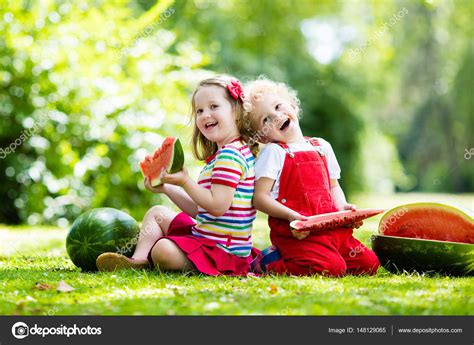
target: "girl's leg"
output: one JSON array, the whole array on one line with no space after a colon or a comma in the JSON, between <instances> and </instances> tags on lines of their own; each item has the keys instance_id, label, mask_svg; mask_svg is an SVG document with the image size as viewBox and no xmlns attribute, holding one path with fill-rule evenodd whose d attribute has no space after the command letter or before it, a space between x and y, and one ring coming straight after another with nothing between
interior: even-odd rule
<instances>
[{"instance_id":1,"label":"girl's leg","mask_svg":"<svg viewBox=\"0 0 474 345\"><path fill-rule=\"evenodd\" d=\"M139 235L136 249L131 259L117 252L104 253L99 256L96 261L97 268L101 271L114 271L118 269L136 269L149 268L150 264L147 257L151 249L158 239L167 234L171 221L176 217L177 213L162 206L153 206L146 214L144 218L142 228Z\"/></svg>"},{"instance_id":2,"label":"girl's leg","mask_svg":"<svg viewBox=\"0 0 474 345\"><path fill-rule=\"evenodd\" d=\"M160 268L165 270L186 271L195 269L194 264L189 260L187 258L183 251L171 240L167 239L162 239L153 246L151 253L151 256L154 264Z\"/></svg>"},{"instance_id":3,"label":"girl's leg","mask_svg":"<svg viewBox=\"0 0 474 345\"><path fill-rule=\"evenodd\" d=\"M144 217L136 248L132 258L137 261L141 261L146 262L148 254L158 239L166 235L171 222L175 218L177 213L163 206L157 205L148 210Z\"/></svg>"}]
</instances>

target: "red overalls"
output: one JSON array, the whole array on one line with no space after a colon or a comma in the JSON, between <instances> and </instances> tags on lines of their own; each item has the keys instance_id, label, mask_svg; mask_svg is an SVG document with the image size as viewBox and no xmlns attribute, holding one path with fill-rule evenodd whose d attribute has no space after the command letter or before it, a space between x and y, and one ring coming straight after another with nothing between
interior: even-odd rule
<instances>
[{"instance_id":1,"label":"red overalls","mask_svg":"<svg viewBox=\"0 0 474 345\"><path fill-rule=\"evenodd\" d=\"M277 247L281 255L281 260L268 264L267 272L298 275L323 274L331 276L341 276L345 274L374 274L380 265L377 256L352 236L353 228L342 228L313 232L303 240L298 240L292 235L288 221L280 218L269 217L270 235L272 244ZM337 211L330 192L330 178L326 160L317 139L309 139L310 143L317 149L313 151L304 151L292 153L286 144L278 144L287 151L280 179L279 195L276 201L305 216Z\"/></svg>"}]
</instances>

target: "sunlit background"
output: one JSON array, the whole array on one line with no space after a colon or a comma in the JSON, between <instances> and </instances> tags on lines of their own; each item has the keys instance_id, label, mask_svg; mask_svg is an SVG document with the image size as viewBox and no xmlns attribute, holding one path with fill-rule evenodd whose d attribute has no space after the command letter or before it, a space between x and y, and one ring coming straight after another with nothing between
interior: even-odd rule
<instances>
[{"instance_id":1,"label":"sunlit background","mask_svg":"<svg viewBox=\"0 0 474 345\"><path fill-rule=\"evenodd\" d=\"M51 224L65 227L87 208L107 206L126 210L139 220L152 204L165 201L145 190L137 162L158 147L165 136L179 136L186 145L186 163L196 177L202 163L194 160L189 150L190 130L189 123L190 95L199 80L215 73L231 73L245 82L262 74L287 83L298 91L303 111L302 127L306 135L323 137L332 144L342 168L341 183L349 198L363 194L376 196L399 192L472 193L474 189L473 34L474 3L470 0L398 1L394 0L302 1L249 0L207 1L172 1L122 0L112 1L13 0L2 1L0 9L0 190L1 196L0 223Z\"/></svg>"}]
</instances>

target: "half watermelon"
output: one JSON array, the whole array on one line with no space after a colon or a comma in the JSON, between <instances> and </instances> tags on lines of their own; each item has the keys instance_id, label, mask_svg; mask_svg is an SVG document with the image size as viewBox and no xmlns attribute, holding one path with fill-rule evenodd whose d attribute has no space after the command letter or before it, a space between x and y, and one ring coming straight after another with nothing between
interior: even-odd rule
<instances>
[{"instance_id":1,"label":"half watermelon","mask_svg":"<svg viewBox=\"0 0 474 345\"><path fill-rule=\"evenodd\" d=\"M309 217L308 220L295 220L290 223L291 228L298 231L315 231L326 230L343 227L349 227L357 222L384 212L382 209L360 209L353 211L344 211L321 214Z\"/></svg>"},{"instance_id":2,"label":"half watermelon","mask_svg":"<svg viewBox=\"0 0 474 345\"><path fill-rule=\"evenodd\" d=\"M437 203L414 203L397 207L387 211L381 219L379 225L379 233L383 235L412 238L468 243L474 244L474 228L473 217L467 213L455 207Z\"/></svg>"},{"instance_id":3,"label":"half watermelon","mask_svg":"<svg viewBox=\"0 0 474 345\"><path fill-rule=\"evenodd\" d=\"M452 275L474 275L474 222L472 214L468 211L464 211L452 206L436 203L414 203L400 206L388 211L382 218L379 224L379 235L372 236L372 246L382 265L388 270L394 273L402 272L437 273Z\"/></svg>"},{"instance_id":4,"label":"half watermelon","mask_svg":"<svg viewBox=\"0 0 474 345\"><path fill-rule=\"evenodd\" d=\"M393 273L412 272L425 273L429 274L433 273L444 274L455 276L470 276L474 275L474 245L454 242L407 238L382 235L375 235L371 237L372 243L372 247L383 267Z\"/></svg>"},{"instance_id":5,"label":"half watermelon","mask_svg":"<svg viewBox=\"0 0 474 345\"><path fill-rule=\"evenodd\" d=\"M172 174L180 171L183 169L184 161L184 153L179 138L167 137L162 143L161 147L156 150L153 155L149 155L139 164L143 175L149 179L153 187L162 184L160 177L163 167L168 173Z\"/></svg>"}]
</instances>

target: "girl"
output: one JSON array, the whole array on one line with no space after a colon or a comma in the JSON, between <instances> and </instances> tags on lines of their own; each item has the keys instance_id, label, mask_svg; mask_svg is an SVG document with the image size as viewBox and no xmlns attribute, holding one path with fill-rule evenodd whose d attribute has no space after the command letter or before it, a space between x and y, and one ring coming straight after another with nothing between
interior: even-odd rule
<instances>
[{"instance_id":1,"label":"girl","mask_svg":"<svg viewBox=\"0 0 474 345\"><path fill-rule=\"evenodd\" d=\"M245 132L240 133L243 113L242 103L243 97L241 85L237 80L227 76L218 76L200 82L192 97L192 112L194 127L192 142L194 155L199 159L207 161L196 183L192 180L185 169L175 174L162 174L163 185L151 188L150 181L145 179L145 187L152 192L166 194L183 212L177 213L163 206L154 206L145 215L142 228L136 248L131 259L117 253L104 253L97 258L97 267L102 271L110 271L123 268L145 268L150 264L166 270L187 271L196 269L200 272L209 275L246 275L249 270L252 244L251 231L256 212L251 203L254 189L254 158L250 148L244 143L248 138Z\"/></svg>"},{"instance_id":2,"label":"girl","mask_svg":"<svg viewBox=\"0 0 474 345\"><path fill-rule=\"evenodd\" d=\"M304 219L308 216L323 213L354 209L355 206L347 203L343 192L337 181L340 177L340 169L330 144L326 140L304 137L299 125L299 102L294 91L284 84L261 78L246 85L245 109L248 113L250 125L255 132L254 138L264 143L268 143L257 160L255 168L256 174L254 206L269 215L270 237L275 248L265 250L262 254L269 253L265 256L256 259L256 267L277 274L311 275L316 273L334 276L341 276L345 274L374 274L379 266L379 262L375 254L352 236L353 228L342 228L317 232L300 233L290 230L289 222L296 219Z\"/></svg>"}]
</instances>

